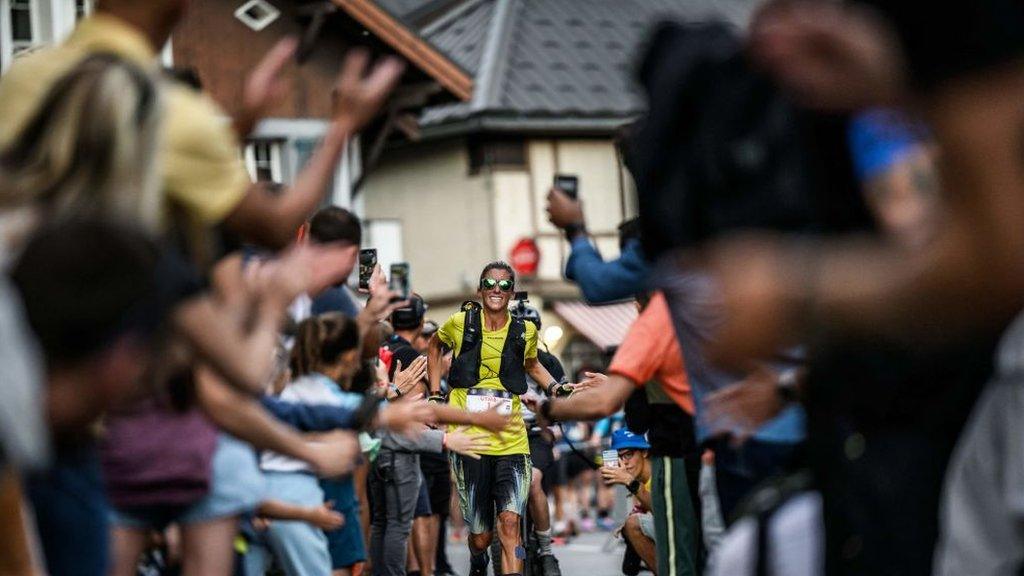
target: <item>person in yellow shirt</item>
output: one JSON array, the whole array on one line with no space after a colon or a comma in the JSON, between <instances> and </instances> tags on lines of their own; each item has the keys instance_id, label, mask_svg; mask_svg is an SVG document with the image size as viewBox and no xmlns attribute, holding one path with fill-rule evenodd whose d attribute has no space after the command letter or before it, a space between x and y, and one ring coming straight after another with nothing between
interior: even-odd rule
<instances>
[{"instance_id":1,"label":"person in yellow shirt","mask_svg":"<svg viewBox=\"0 0 1024 576\"><path fill-rule=\"evenodd\" d=\"M451 389L448 400L451 405L473 412L482 412L495 407L511 417L510 427L492 437L478 460L451 455L463 515L470 528L471 576L485 576L489 561L487 550L492 540L497 512L498 536L502 550L501 568L504 575L522 574L525 551L521 544L520 523L527 502L532 470L527 431L523 421L521 395L527 392L527 374L550 395L562 396L571 393L572 385L555 381L537 358L537 327L531 322L512 318L508 308L515 286L515 272L506 262L491 262L482 270L477 294L481 302L466 302L461 311L451 316L430 340L428 356L428 376L432 398L439 398L443 347L453 349L454 355L448 378Z\"/></svg>"},{"instance_id":2,"label":"person in yellow shirt","mask_svg":"<svg viewBox=\"0 0 1024 576\"><path fill-rule=\"evenodd\" d=\"M296 50L295 40L286 40L271 51L247 82L242 115L232 123L210 98L178 82L162 81L164 108L159 158L166 216L174 206L189 230L183 231L190 240L220 223L247 240L275 248L289 244L300 227L321 202L348 139L374 117L402 74L403 66L397 59L387 58L367 75L368 54L354 50L345 60L335 92L336 112L319 148L288 191L276 196L250 181L240 157L240 136L231 126L248 131L264 113L274 105L284 88L278 74ZM0 81L0 149L19 138L27 122L39 108L51 87L83 59L101 52L118 56L157 73L157 54L187 10L188 0L99 0L95 14L82 22L62 45L18 58ZM217 254L197 254L209 263Z\"/></svg>"}]
</instances>

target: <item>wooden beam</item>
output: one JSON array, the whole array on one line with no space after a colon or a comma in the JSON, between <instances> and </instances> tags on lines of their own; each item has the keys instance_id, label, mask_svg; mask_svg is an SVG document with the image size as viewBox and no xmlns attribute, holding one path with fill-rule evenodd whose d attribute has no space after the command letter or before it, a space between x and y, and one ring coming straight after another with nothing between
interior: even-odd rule
<instances>
[{"instance_id":1,"label":"wooden beam","mask_svg":"<svg viewBox=\"0 0 1024 576\"><path fill-rule=\"evenodd\" d=\"M351 17L416 66L433 78L446 89L462 101L469 101L473 93L473 79L464 71L420 37L411 31L371 0L333 0L335 4L341 8Z\"/></svg>"}]
</instances>

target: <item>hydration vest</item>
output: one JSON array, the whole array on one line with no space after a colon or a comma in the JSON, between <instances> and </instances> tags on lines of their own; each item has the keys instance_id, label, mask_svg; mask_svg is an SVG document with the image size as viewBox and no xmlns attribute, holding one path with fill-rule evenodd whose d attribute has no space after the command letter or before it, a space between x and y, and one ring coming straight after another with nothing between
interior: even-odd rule
<instances>
[{"instance_id":1,"label":"hydration vest","mask_svg":"<svg viewBox=\"0 0 1024 576\"><path fill-rule=\"evenodd\" d=\"M448 382L452 388L472 388L480 382L481 348L483 340L482 331L481 304L468 300L461 306L465 314L462 342L458 355L452 361ZM516 395L523 395L528 390L524 365L525 357L525 322L521 319L509 319L510 323L502 351L498 377L504 389Z\"/></svg>"}]
</instances>

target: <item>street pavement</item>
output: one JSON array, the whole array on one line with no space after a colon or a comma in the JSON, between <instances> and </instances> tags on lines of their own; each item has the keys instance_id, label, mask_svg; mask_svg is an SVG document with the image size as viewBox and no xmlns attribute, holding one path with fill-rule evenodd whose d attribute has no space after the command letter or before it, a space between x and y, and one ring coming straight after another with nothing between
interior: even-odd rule
<instances>
[{"instance_id":1,"label":"street pavement","mask_svg":"<svg viewBox=\"0 0 1024 576\"><path fill-rule=\"evenodd\" d=\"M609 541L609 534L604 532L579 535L566 545L555 545L555 555L559 559L563 576L621 576L621 562L624 548L620 540ZM448 543L448 554L451 563L456 572L462 576L468 575L469 559L468 549L464 541Z\"/></svg>"}]
</instances>

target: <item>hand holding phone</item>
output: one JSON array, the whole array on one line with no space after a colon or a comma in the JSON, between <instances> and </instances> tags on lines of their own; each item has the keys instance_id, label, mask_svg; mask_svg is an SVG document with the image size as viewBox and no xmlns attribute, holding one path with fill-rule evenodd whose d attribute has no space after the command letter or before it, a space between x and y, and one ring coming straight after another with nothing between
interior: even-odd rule
<instances>
[{"instance_id":1,"label":"hand holding phone","mask_svg":"<svg viewBox=\"0 0 1024 576\"><path fill-rule=\"evenodd\" d=\"M377 253L376 249L362 249L359 254L359 272L358 287L362 290L368 290L370 281L375 267L377 263Z\"/></svg>"},{"instance_id":2,"label":"hand holding phone","mask_svg":"<svg viewBox=\"0 0 1024 576\"><path fill-rule=\"evenodd\" d=\"M618 468L620 464L617 450L602 450L602 463L603 467L612 468Z\"/></svg>"},{"instance_id":3,"label":"hand holding phone","mask_svg":"<svg viewBox=\"0 0 1024 576\"><path fill-rule=\"evenodd\" d=\"M396 301L408 300L411 293L409 280L410 266L406 261L399 263L395 263L390 266L390 273L388 287L391 292L397 292Z\"/></svg>"},{"instance_id":4,"label":"hand holding phone","mask_svg":"<svg viewBox=\"0 0 1024 576\"><path fill-rule=\"evenodd\" d=\"M554 188L560 190L565 194L574 200L578 200L578 196L579 180L578 176L574 175L556 174L554 177Z\"/></svg>"}]
</instances>

